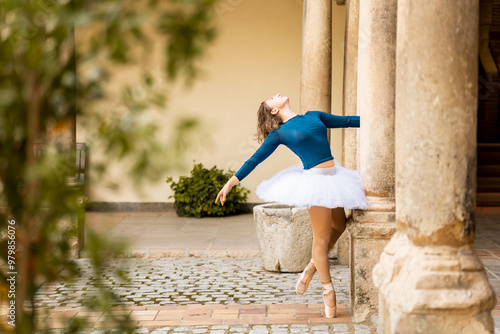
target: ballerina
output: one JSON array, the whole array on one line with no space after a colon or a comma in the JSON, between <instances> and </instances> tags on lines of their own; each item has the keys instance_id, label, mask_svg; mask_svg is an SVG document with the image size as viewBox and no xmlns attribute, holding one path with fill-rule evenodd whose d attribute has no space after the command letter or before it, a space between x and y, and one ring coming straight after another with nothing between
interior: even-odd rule
<instances>
[{"instance_id":1,"label":"ballerina","mask_svg":"<svg viewBox=\"0 0 500 334\"><path fill-rule=\"evenodd\" d=\"M280 144L287 146L303 161L281 171L257 185L256 193L258 197L267 202L273 202L300 207L307 207L313 230L312 258L298 279L295 291L301 295L305 292L316 271L322 284L326 318L333 318L336 314L336 297L331 278L328 257L328 253L346 229L346 220L344 208L355 209L366 209L368 206L359 171L342 167L332 155L327 135L328 128L337 128L360 127L360 116L338 116L320 111L308 111L303 115L294 113L289 104L289 97L278 94L262 102L258 111L257 138L261 145L256 151L227 182L218 194L215 203L219 201L223 205L230 190L247 176L259 164L271 155Z\"/></svg>"}]
</instances>

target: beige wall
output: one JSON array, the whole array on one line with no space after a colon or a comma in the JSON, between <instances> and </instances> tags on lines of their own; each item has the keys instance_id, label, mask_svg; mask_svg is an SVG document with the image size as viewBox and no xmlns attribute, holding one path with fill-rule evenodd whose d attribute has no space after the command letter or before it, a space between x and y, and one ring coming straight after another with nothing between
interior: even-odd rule
<instances>
[{"instance_id":1,"label":"beige wall","mask_svg":"<svg viewBox=\"0 0 500 334\"><path fill-rule=\"evenodd\" d=\"M256 111L262 101L278 92L289 97L292 109L299 113L299 106L302 5L302 0L228 0L222 2L217 15L219 34L215 42L208 49L202 63L204 74L189 91L179 86L172 88L168 108L158 118L166 138L173 120L179 115L193 115L201 120L203 128L195 142L198 149L188 154L186 171L178 173L167 172L156 184L148 185L142 195L135 194L125 180L127 176L122 174L120 165L113 166L110 178L120 179L123 186L118 193L107 191L105 182L92 187L91 201L125 202L129 201L172 202L168 197L172 193L165 179L172 175L176 181L179 175L188 175L194 159L209 168L216 164L219 168L237 170L253 153L259 146L253 138L256 128ZM342 115L343 44L344 40L345 6L333 5L333 58L332 113ZM262 202L254 193L257 184L280 170L301 161L287 148L281 145L272 155L243 180L242 185L251 190L248 202ZM332 154L337 159L341 159L342 129L332 130ZM154 55L149 68L158 70L161 50L157 47L151 51ZM86 141L86 131L80 123L77 129L77 141ZM119 80L126 80L132 75L133 69L120 69Z\"/></svg>"}]
</instances>

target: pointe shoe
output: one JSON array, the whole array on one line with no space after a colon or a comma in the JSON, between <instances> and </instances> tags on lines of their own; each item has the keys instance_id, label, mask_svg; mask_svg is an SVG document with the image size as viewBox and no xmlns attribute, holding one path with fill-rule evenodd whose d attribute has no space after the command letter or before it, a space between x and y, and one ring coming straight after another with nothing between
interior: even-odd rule
<instances>
[{"instance_id":1,"label":"pointe shoe","mask_svg":"<svg viewBox=\"0 0 500 334\"><path fill-rule=\"evenodd\" d=\"M330 282L331 283L323 284L323 295L325 306L325 317L328 318L334 318L336 315L336 298L335 291L334 291L332 283ZM332 304L335 306L329 307L331 306L327 306Z\"/></svg>"},{"instance_id":2,"label":"pointe shoe","mask_svg":"<svg viewBox=\"0 0 500 334\"><path fill-rule=\"evenodd\" d=\"M311 260L306 267L299 278L299 279L296 284L296 292L301 295L307 290L308 286L312 279L316 271L316 268L311 258Z\"/></svg>"}]
</instances>

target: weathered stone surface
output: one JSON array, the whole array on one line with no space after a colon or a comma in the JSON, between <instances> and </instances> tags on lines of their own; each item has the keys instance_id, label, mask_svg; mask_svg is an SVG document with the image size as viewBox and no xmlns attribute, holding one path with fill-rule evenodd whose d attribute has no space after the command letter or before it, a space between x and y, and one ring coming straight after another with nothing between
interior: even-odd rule
<instances>
[{"instance_id":1,"label":"weathered stone surface","mask_svg":"<svg viewBox=\"0 0 500 334\"><path fill-rule=\"evenodd\" d=\"M359 0L348 0L346 8L346 28L345 39L344 62L343 93L343 116L353 115L357 115L357 86L358 64L358 49L359 5ZM343 131L343 137L344 141L343 150L343 166L350 169L359 169L358 164L358 157L357 143L359 128L355 131ZM350 252L349 243L349 231L342 234L337 243L338 251L337 257L340 264L349 264L349 256ZM350 211L346 214L350 217Z\"/></svg>"},{"instance_id":2,"label":"weathered stone surface","mask_svg":"<svg viewBox=\"0 0 500 334\"><path fill-rule=\"evenodd\" d=\"M493 322L489 311L495 306L496 297L473 246L475 223L476 144L477 110L478 1L434 1L424 8L414 0L399 0L398 5L396 100L396 217L398 230L385 249L373 271L374 282L379 289L379 333L493 333Z\"/></svg>"},{"instance_id":3,"label":"weathered stone surface","mask_svg":"<svg viewBox=\"0 0 500 334\"><path fill-rule=\"evenodd\" d=\"M376 312L378 304L378 292L373 283L372 274L373 267L379 262L379 256L389 241L391 236L395 233L396 227L394 223L378 223L366 224L350 221L348 227L350 238L350 257L349 261L350 275L350 310L353 321L358 322L368 319Z\"/></svg>"},{"instance_id":4,"label":"weathered stone surface","mask_svg":"<svg viewBox=\"0 0 500 334\"><path fill-rule=\"evenodd\" d=\"M337 244L337 248L336 257L339 264L349 264L349 233L346 231L341 235L336 244Z\"/></svg>"},{"instance_id":5,"label":"weathered stone surface","mask_svg":"<svg viewBox=\"0 0 500 334\"><path fill-rule=\"evenodd\" d=\"M407 235L415 242L425 245L431 242L459 246L465 243L471 243L474 237L473 219L475 206L477 107L478 65L478 7L476 2L462 1L453 2L452 9L442 1L432 2L432 7L423 9L413 8L412 1L405 0L399 5L399 12L403 16L398 33L398 62L404 65L398 68L397 87L397 120L397 161L396 165L397 181L398 216L405 226ZM436 14L428 16L429 11Z\"/></svg>"},{"instance_id":6,"label":"weathered stone surface","mask_svg":"<svg viewBox=\"0 0 500 334\"><path fill-rule=\"evenodd\" d=\"M396 229L394 188L395 140L394 124L395 114L395 54L397 1L368 0L359 2L358 60L357 75L357 113L361 118L361 124L358 134L357 161L369 205L368 210L353 210L352 221L348 226L350 237L351 302L351 315L355 321L367 320L377 313L378 297L371 275L374 266L378 261L383 249ZM356 2L350 2L350 6L356 6ZM348 32L348 36L354 36L354 32ZM354 25L351 29L357 29Z\"/></svg>"},{"instance_id":7,"label":"weathered stone surface","mask_svg":"<svg viewBox=\"0 0 500 334\"><path fill-rule=\"evenodd\" d=\"M332 5L330 0L304 0L302 40L301 71L300 100L300 113L303 114L309 110L318 110L331 113L331 87L332 47L331 49L332 29Z\"/></svg>"},{"instance_id":8,"label":"weathered stone surface","mask_svg":"<svg viewBox=\"0 0 500 334\"><path fill-rule=\"evenodd\" d=\"M358 48L359 4L359 0L348 0L346 8L346 29L345 40L344 63L343 92L343 116L353 115L357 115L357 102ZM358 131L344 131L343 160L344 167L351 169L358 169L357 162L357 143Z\"/></svg>"},{"instance_id":9,"label":"weathered stone surface","mask_svg":"<svg viewBox=\"0 0 500 334\"><path fill-rule=\"evenodd\" d=\"M394 169L395 153L394 142L395 134L394 130L395 112L395 73L396 61L395 57L397 0L367 0L360 2L359 15L358 67L357 110L361 118L361 124L359 132L359 160L360 172L367 196L394 196Z\"/></svg>"},{"instance_id":10,"label":"weathered stone surface","mask_svg":"<svg viewBox=\"0 0 500 334\"><path fill-rule=\"evenodd\" d=\"M391 240L382 254L380 262L373 270L373 279L380 292L379 333L397 333L403 331L411 333L493 333L493 320L488 313L495 305L494 291L487 279L482 262L480 261L472 244L467 244L460 247L427 245L423 246L415 245L404 232L398 231Z\"/></svg>"},{"instance_id":11,"label":"weathered stone surface","mask_svg":"<svg viewBox=\"0 0 500 334\"><path fill-rule=\"evenodd\" d=\"M254 218L256 225L256 232L259 243L260 255L265 269L270 271L285 272L301 272L310 260L312 255L311 253L313 237L312 228L308 212L306 208L298 208L276 204L264 204L254 207Z\"/></svg>"}]
</instances>

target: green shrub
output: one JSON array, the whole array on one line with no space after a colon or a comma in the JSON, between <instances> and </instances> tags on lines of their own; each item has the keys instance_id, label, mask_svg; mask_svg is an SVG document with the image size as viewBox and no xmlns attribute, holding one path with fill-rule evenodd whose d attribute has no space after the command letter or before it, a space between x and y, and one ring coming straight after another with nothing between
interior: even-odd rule
<instances>
[{"instance_id":1,"label":"green shrub","mask_svg":"<svg viewBox=\"0 0 500 334\"><path fill-rule=\"evenodd\" d=\"M235 173L230 170L226 173L215 166L208 170L200 163L194 165L190 177L185 176L181 176L178 182L174 182L171 176L165 182L172 183L170 187L175 193L168 198L174 197L175 201L174 204L178 216L199 218L209 216L223 216L240 213L248 212L241 203L245 202L250 191L239 185L234 186L227 196L223 207L220 203L220 201L215 204L215 200L219 192L229 179Z\"/></svg>"}]
</instances>

